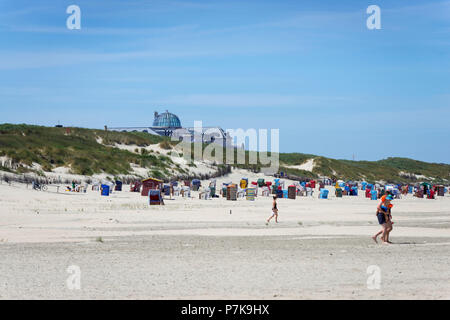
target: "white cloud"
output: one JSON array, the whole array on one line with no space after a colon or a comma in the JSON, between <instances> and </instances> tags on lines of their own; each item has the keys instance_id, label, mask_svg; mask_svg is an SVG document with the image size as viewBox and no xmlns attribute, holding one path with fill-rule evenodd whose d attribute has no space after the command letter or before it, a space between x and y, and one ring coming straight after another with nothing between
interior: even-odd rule
<instances>
[{"instance_id":1,"label":"white cloud","mask_svg":"<svg viewBox=\"0 0 450 320\"><path fill-rule=\"evenodd\" d=\"M8 32L40 33L65 34L77 33L88 36L93 34L94 36L101 35L133 36L140 35L150 36L151 35L166 36L173 33L175 34L186 31L194 30L199 26L193 25L179 25L167 27L141 28L123 28L101 27L91 27L83 25L81 29L76 31L68 29L64 26L55 27L57 26L25 25L4 25L1 31Z\"/></svg>"}]
</instances>

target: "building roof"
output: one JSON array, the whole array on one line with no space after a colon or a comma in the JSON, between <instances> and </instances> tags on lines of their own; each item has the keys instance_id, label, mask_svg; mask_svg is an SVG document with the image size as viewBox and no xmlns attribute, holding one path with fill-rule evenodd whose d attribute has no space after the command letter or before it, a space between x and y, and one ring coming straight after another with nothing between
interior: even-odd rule
<instances>
[{"instance_id":1,"label":"building roof","mask_svg":"<svg viewBox=\"0 0 450 320\"><path fill-rule=\"evenodd\" d=\"M163 183L163 180L161 180L154 178L148 178L143 180L142 181L142 182L149 181L149 180L156 181L162 183Z\"/></svg>"},{"instance_id":2,"label":"building roof","mask_svg":"<svg viewBox=\"0 0 450 320\"><path fill-rule=\"evenodd\" d=\"M153 124L153 127L160 127L177 128L181 128L181 122L179 118L174 114L170 113L167 110L166 112L159 114L155 111L155 116Z\"/></svg>"}]
</instances>

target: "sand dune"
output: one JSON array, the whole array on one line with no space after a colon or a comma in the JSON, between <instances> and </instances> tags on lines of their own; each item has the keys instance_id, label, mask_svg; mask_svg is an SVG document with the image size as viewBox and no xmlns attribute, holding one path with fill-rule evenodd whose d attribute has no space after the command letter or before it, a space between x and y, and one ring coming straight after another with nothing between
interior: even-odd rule
<instances>
[{"instance_id":1,"label":"sand dune","mask_svg":"<svg viewBox=\"0 0 450 320\"><path fill-rule=\"evenodd\" d=\"M303 163L299 165L289 165L285 167L296 169L308 171L312 172L313 168L314 170L315 163L314 159L309 159Z\"/></svg>"}]
</instances>

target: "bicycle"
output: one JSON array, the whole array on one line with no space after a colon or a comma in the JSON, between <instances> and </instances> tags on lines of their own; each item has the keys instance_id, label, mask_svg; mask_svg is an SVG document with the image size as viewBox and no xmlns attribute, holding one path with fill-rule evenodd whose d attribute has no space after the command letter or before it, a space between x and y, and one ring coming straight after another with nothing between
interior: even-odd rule
<instances>
[{"instance_id":1,"label":"bicycle","mask_svg":"<svg viewBox=\"0 0 450 320\"><path fill-rule=\"evenodd\" d=\"M47 191L48 187L45 185L41 185L38 183L34 183L33 188L34 190L43 191Z\"/></svg>"}]
</instances>

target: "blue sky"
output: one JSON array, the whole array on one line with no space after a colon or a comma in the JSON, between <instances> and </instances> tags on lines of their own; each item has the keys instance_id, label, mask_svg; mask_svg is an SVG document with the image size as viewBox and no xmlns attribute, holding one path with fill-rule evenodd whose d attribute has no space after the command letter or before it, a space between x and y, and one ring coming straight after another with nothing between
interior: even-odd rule
<instances>
[{"instance_id":1,"label":"blue sky","mask_svg":"<svg viewBox=\"0 0 450 320\"><path fill-rule=\"evenodd\" d=\"M218 125L224 128L280 128L280 151L309 153L344 159L376 160L391 156L399 156L434 162L450 163L450 1L417 1L413 0L377 1L242 1L225 0L183 1L96 0L44 1L1 0L0 8L0 122L54 125L59 121L64 125L101 128L106 124L110 126L151 126L154 111L168 110L178 115L184 126L192 126L195 120L202 120L205 125ZM76 3L81 9L81 30L67 30L66 25L66 7ZM366 7L376 3L381 9L381 30L369 30L366 26Z\"/></svg>"}]
</instances>

